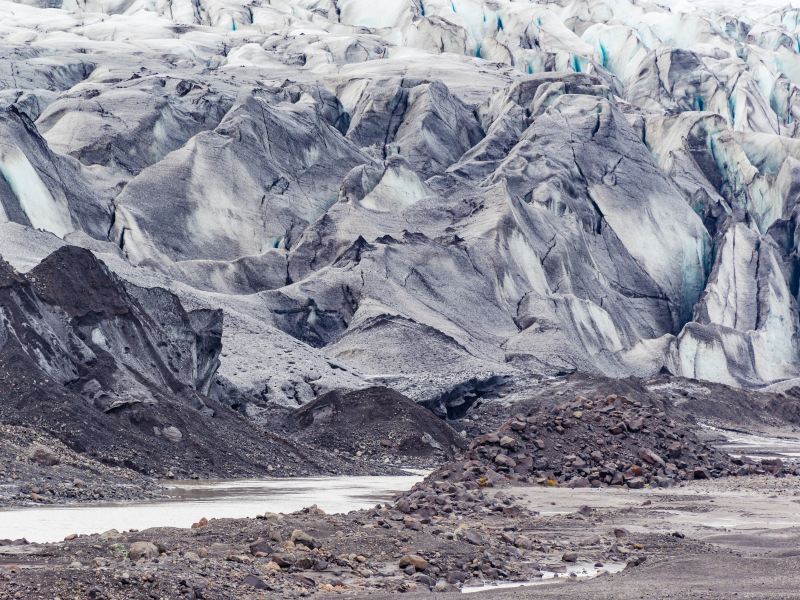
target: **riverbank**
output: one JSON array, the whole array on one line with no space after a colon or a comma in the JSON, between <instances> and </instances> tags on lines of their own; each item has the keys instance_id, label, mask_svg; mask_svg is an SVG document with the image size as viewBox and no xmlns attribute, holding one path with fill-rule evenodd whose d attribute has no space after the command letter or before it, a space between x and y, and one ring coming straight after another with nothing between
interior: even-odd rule
<instances>
[{"instance_id":1,"label":"riverbank","mask_svg":"<svg viewBox=\"0 0 800 600\"><path fill-rule=\"evenodd\" d=\"M79 537L55 544L0 547L0 598L40 598L43 590L55 596L118 599L193 597L255 599L270 591L284 598L345 593L373 597L400 592L458 591L459 587L479 585L501 577L505 581L536 581L543 573L565 571L579 564L593 565L627 565L623 572L578 584L566 578L553 593L550 586L479 592L472 597L517 597L536 594L568 598L627 598L636 592L650 598L678 598L691 582L692 573L712 588L696 589L699 598L722 598L733 580L761 569L756 579L772 581L763 597L780 598L780 590L799 576L786 566L796 564L800 525L800 479L757 476L685 483L669 490L569 490L560 488L526 487L465 493L456 515L409 519L399 504L331 516L315 508L288 515L269 514L250 519L218 519L193 529L164 528ZM735 572L716 567L736 564L741 568Z\"/></svg>"},{"instance_id":2,"label":"riverbank","mask_svg":"<svg viewBox=\"0 0 800 600\"><path fill-rule=\"evenodd\" d=\"M95 459L85 453L78 453L52 436L29 427L0 424L0 509L17 506L34 506L48 504L72 504L117 501L141 501L164 497L164 491L156 478L147 476L132 469L108 464ZM5 537L0 529L0 538Z\"/></svg>"},{"instance_id":3,"label":"riverbank","mask_svg":"<svg viewBox=\"0 0 800 600\"><path fill-rule=\"evenodd\" d=\"M713 561L730 554L756 559L774 551L776 563L797 554L790 544L800 526L800 479L792 458L730 456L698 436L690 425L673 419L658 407L611 394L604 398L580 398L528 413L516 412L495 431L473 438L464 454L390 500L344 514L330 514L317 506L288 514L279 513L293 508L266 503L249 518L214 518L213 502L195 507L191 528L162 527L145 529L147 522L136 523L134 508L124 526L88 536L73 530L61 541L46 544L12 543L0 547L0 598L40 599L43 590L54 596L115 599L174 598L256 599L268 593L287 598L344 593L359 595L473 591L478 596L503 592L481 586L518 583L542 587L555 578L565 584L595 577L612 588L650 565L679 564L684 560ZM318 479L316 493L327 502L336 494ZM357 479L337 479L352 497ZM291 490L294 480L287 479L275 484ZM666 579L661 591L672 590Z\"/></svg>"},{"instance_id":4,"label":"riverbank","mask_svg":"<svg viewBox=\"0 0 800 600\"><path fill-rule=\"evenodd\" d=\"M173 527L188 528L201 518L252 518L266 511L290 513L315 504L330 513L344 513L365 508L391 499L421 480L427 471L403 476L349 476L309 478L164 482L164 498L145 501L64 504L0 509L0 537L8 539L24 539L38 543L59 542L72 534L88 535L114 529L122 531L132 528Z\"/></svg>"}]
</instances>

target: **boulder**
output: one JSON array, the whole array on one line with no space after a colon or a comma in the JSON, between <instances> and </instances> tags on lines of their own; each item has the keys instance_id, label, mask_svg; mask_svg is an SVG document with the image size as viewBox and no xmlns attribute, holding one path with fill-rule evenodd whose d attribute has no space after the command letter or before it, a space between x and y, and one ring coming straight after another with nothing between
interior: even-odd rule
<instances>
[{"instance_id":1,"label":"boulder","mask_svg":"<svg viewBox=\"0 0 800 600\"><path fill-rule=\"evenodd\" d=\"M142 559L148 560L156 558L160 555L159 548L154 543L146 541L138 541L130 545L128 549L128 556L130 560L135 561Z\"/></svg>"},{"instance_id":2,"label":"boulder","mask_svg":"<svg viewBox=\"0 0 800 600\"><path fill-rule=\"evenodd\" d=\"M291 532L290 540L296 544L302 545L310 549L313 549L319 547L319 543L314 537L299 529L296 529Z\"/></svg>"},{"instance_id":3,"label":"boulder","mask_svg":"<svg viewBox=\"0 0 800 600\"><path fill-rule=\"evenodd\" d=\"M411 566L417 572L426 571L430 566L428 561L424 558L415 554L407 554L402 557L399 562L399 567L404 570Z\"/></svg>"},{"instance_id":4,"label":"boulder","mask_svg":"<svg viewBox=\"0 0 800 600\"><path fill-rule=\"evenodd\" d=\"M39 444L33 444L29 450L28 455L29 460L42 466L54 466L59 464L60 460L53 450Z\"/></svg>"}]
</instances>

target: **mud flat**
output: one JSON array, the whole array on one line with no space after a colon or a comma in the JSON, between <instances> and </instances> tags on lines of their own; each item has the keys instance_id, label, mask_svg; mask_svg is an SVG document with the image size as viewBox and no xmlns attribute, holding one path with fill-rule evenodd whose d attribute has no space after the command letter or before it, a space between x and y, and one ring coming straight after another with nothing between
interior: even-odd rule
<instances>
[{"instance_id":1,"label":"mud flat","mask_svg":"<svg viewBox=\"0 0 800 600\"><path fill-rule=\"evenodd\" d=\"M569 578L533 588L487 589L474 596L490 598L636 599L645 598L700 598L704 599L757 598L800 599L800 573L797 568L800 557L800 481L796 478L747 477L692 482L671 490L574 490L547 488L514 489L522 504L552 516L543 518L543 531L556 533L578 544L592 538L614 532L630 544L642 546L647 558L643 563L618 573L593 579ZM592 506L585 516L575 512L581 506Z\"/></svg>"}]
</instances>

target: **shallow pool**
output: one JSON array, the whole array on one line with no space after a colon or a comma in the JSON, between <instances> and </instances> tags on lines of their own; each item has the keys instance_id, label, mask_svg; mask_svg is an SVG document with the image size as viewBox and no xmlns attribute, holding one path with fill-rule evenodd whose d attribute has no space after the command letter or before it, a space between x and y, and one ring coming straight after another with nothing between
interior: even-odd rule
<instances>
[{"instance_id":1,"label":"shallow pool","mask_svg":"<svg viewBox=\"0 0 800 600\"><path fill-rule=\"evenodd\" d=\"M372 506L377 502L389 500L395 492L407 490L424 477L423 471L407 476L377 477L329 477L286 479L213 481L179 481L166 483L171 499L143 502L109 503L86 505L29 507L0 510L0 538L25 538L31 542L58 542L70 534L100 533L111 529L124 530L167 526L176 527L189 527L201 518L235 518L252 517L269 512L292 512L315 504L329 513L343 513Z\"/></svg>"}]
</instances>

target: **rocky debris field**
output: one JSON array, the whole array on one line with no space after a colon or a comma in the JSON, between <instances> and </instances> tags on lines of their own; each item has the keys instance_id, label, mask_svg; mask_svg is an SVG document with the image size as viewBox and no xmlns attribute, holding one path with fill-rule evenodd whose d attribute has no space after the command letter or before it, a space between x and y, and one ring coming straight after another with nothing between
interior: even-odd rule
<instances>
[{"instance_id":1,"label":"rocky debris field","mask_svg":"<svg viewBox=\"0 0 800 600\"><path fill-rule=\"evenodd\" d=\"M778 458L765 458L757 461L747 457L733 457L714 448L699 438L696 432L685 423L671 418L660 408L621 396L611 395L604 398L590 399L583 397L548 408L515 415L494 432L474 438L463 460L443 466L440 476L449 480L479 482L484 485L506 481L520 481L544 485L580 487L625 486L632 489L648 486L667 487L681 481L768 473L778 476L800 474L800 464L786 463Z\"/></svg>"},{"instance_id":2,"label":"rocky debris field","mask_svg":"<svg viewBox=\"0 0 800 600\"><path fill-rule=\"evenodd\" d=\"M700 421L724 428L743 429L754 431L781 429L788 432L800 431L800 388L791 380L778 389L757 390L677 377L664 373L648 378L614 378L576 372L560 376L529 379L508 378L500 390L501 396L477 399L464 417L452 422L454 428L466 430L469 438L496 430L513 414L520 413L527 414L532 411L555 406L578 396L593 398L614 395L624 396L663 411L669 416L694 428Z\"/></svg>"},{"instance_id":3,"label":"rocky debris field","mask_svg":"<svg viewBox=\"0 0 800 600\"><path fill-rule=\"evenodd\" d=\"M782 480L780 510L793 506L790 493L797 478L787 476L797 467L766 461L759 463L733 458L701 441L693 431L655 407L615 395L594 399L580 398L545 409L511 417L497 432L475 438L463 457L451 461L390 503L342 515L329 515L314 507L287 515L268 513L254 519L199 519L191 529L164 528L66 537L63 542L51 544L14 543L0 548L0 597L30 600L48 597L134 600L149 598L256 599L272 594L282 598L346 594L446 593L488 582L531 581L582 570L602 575L607 568L632 573L641 566L682 556L716 556L720 549L700 537L691 538L671 524L665 515L687 510L696 521L705 509L698 504L715 481L730 482L772 497ZM608 494L623 494L605 511L588 503L571 506L565 494L592 494L594 503ZM667 511L650 509L651 495ZM533 489L552 496L535 496ZM641 515L630 512L639 504Z\"/></svg>"},{"instance_id":4,"label":"rocky debris field","mask_svg":"<svg viewBox=\"0 0 800 600\"><path fill-rule=\"evenodd\" d=\"M466 445L465 440L454 431L447 422L403 395L386 387L371 387L363 390L330 392L288 414L279 432L301 440L316 447L352 457L370 459L409 466L437 466L461 452Z\"/></svg>"},{"instance_id":5,"label":"rocky debris field","mask_svg":"<svg viewBox=\"0 0 800 600\"><path fill-rule=\"evenodd\" d=\"M590 539L572 539L546 531L560 522L580 522L593 512L589 508L563 517L537 518L536 513L517 505L513 496L479 489L477 485L428 481L394 503L343 515L327 515L314 507L289 515L268 514L256 519L199 520L192 529L153 529L141 532L110 532L88 536L69 536L63 543L30 546L26 552L0 558L8 567L0 572L0 597L31 599L46 594L64 598L123 599L158 598L255 599L271 593L284 599L320 594L425 591L447 592L488 581L536 579L546 573L564 573L580 560L601 570L605 561L637 565L645 561L644 546L609 530L604 536ZM673 543L667 536L651 544Z\"/></svg>"},{"instance_id":6,"label":"rocky debris field","mask_svg":"<svg viewBox=\"0 0 800 600\"><path fill-rule=\"evenodd\" d=\"M77 453L58 440L29 428L0 425L0 506L112 500L116 501L156 497L161 495L161 489L152 479L126 468L109 466L82 454Z\"/></svg>"}]
</instances>

